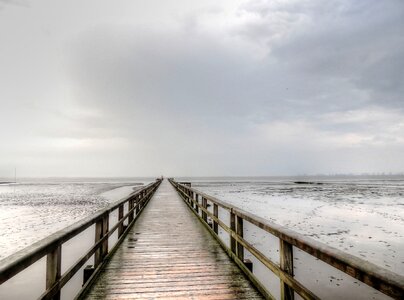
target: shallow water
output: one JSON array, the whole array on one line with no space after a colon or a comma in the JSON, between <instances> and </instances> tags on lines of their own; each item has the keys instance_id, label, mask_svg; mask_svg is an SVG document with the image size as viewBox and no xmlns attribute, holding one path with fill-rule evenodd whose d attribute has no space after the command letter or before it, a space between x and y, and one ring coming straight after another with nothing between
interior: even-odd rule
<instances>
[{"instance_id":1,"label":"shallow water","mask_svg":"<svg viewBox=\"0 0 404 300\"><path fill-rule=\"evenodd\" d=\"M309 178L310 184L296 184L297 179L289 178L278 179L248 178L233 180L229 178L225 180L213 180L205 179L193 180L193 187L259 216L284 226L332 246L376 264L404 276L404 178L380 178L374 179L353 177L355 178Z\"/></svg>"},{"instance_id":2,"label":"shallow water","mask_svg":"<svg viewBox=\"0 0 404 300\"><path fill-rule=\"evenodd\" d=\"M110 179L104 180L85 180L81 179L71 180L48 180L33 180L12 184L0 184L0 259L4 258L21 249L65 227L74 223L130 193L134 189L148 180L114 180Z\"/></svg>"}]
</instances>

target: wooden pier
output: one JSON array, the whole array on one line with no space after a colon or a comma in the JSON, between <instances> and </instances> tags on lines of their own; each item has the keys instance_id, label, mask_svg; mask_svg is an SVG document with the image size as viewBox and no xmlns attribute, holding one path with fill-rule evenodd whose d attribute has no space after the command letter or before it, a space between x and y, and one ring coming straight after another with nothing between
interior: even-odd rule
<instances>
[{"instance_id":1,"label":"wooden pier","mask_svg":"<svg viewBox=\"0 0 404 300\"><path fill-rule=\"evenodd\" d=\"M168 181L164 181L152 199L111 260L103 267L96 283L90 288L86 298L91 299L236 299L263 299L259 293L248 279L232 261L220 245L190 212L187 206Z\"/></svg>"},{"instance_id":2,"label":"wooden pier","mask_svg":"<svg viewBox=\"0 0 404 300\"><path fill-rule=\"evenodd\" d=\"M317 294L295 277L294 253L300 251L363 283L371 290L380 292L381 296L404 300L404 277L359 258L331 247L242 210L193 188L189 182L163 181L159 179L136 191L127 197L64 229L0 261L0 286L46 256L45 283L39 299L247 299L275 299L273 292L264 286L267 278L260 278L253 272L251 262L245 259L245 252L276 276L280 285L279 298L283 300L304 299L321 299ZM95 236L90 249L84 249L80 258L62 273L62 255L65 243L86 231ZM279 262L274 261L261 251L244 235L246 223L279 240ZM74 294L64 294L64 286L78 276L82 277L83 286L78 286ZM117 235L117 243L111 241L113 233ZM229 239L228 243L223 240L223 234Z\"/></svg>"}]
</instances>

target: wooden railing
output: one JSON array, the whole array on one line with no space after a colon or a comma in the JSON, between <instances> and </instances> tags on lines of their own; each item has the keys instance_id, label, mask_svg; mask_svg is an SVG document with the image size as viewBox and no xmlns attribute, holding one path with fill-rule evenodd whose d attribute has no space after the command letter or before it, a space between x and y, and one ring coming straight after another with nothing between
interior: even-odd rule
<instances>
[{"instance_id":1,"label":"wooden railing","mask_svg":"<svg viewBox=\"0 0 404 300\"><path fill-rule=\"evenodd\" d=\"M361 281L367 285L395 299L404 299L404 277L377 266L364 260L319 242L281 226L235 207L197 190L191 187L189 183L183 184L170 179L170 183L174 186L188 205L203 222L231 257L266 298L274 299L273 295L266 289L260 281L247 266L244 259L244 249L248 250L257 259L280 279L281 287L281 299L294 299L294 291L304 299L320 299L315 294L302 284L294 277L293 254L293 246L303 251L337 269ZM243 224L244 220L279 238L280 264L275 263L256 248L243 237ZM226 225L219 217L218 210L219 206L229 212L230 226ZM219 237L218 225L230 235L230 248L225 244ZM213 205L213 213L208 210L208 205ZM208 224L208 216L213 222Z\"/></svg>"},{"instance_id":2,"label":"wooden railing","mask_svg":"<svg viewBox=\"0 0 404 300\"><path fill-rule=\"evenodd\" d=\"M94 254L94 265L92 269L88 270L83 287L77 296L78 297L84 292L91 283L103 265L113 253L136 220L150 198L161 182L161 180L157 180L149 184L133 193L125 199L121 200L70 226L53 234L46 238L0 261L0 285L9 279L13 277L33 264L46 255L46 289L39 299L60 299L60 293L62 288L84 265ZM95 223L95 241L92 247L84 254L63 274L61 274L62 250L63 244L88 228ZM108 250L108 238L118 229L118 241L112 249ZM118 209L118 219L116 224L111 228L109 228L109 221L110 213ZM124 205L128 204L128 211L124 216ZM123 225L126 219L128 219L127 226Z\"/></svg>"}]
</instances>

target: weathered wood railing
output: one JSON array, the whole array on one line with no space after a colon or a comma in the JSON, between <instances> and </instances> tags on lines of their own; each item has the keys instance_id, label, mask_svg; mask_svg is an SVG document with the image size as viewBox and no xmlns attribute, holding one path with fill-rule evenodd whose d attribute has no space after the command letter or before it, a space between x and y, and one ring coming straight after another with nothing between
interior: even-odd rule
<instances>
[{"instance_id":1,"label":"weathered wood railing","mask_svg":"<svg viewBox=\"0 0 404 300\"><path fill-rule=\"evenodd\" d=\"M136 191L126 198L117 202L70 226L53 234L46 238L6 258L0 262L0 285L9 279L13 277L33 264L46 255L46 291L41 295L39 299L60 299L60 293L62 288L84 265L94 254L94 266L90 273L78 296L88 287L102 266L114 252L147 203L150 198L161 182L161 180L157 180ZM95 241L92 247L83 255L63 274L61 274L62 250L63 244L88 228L95 223ZM112 249L108 250L108 238L118 229L118 241ZM109 215L118 208L118 219L116 224L111 228L109 228ZM124 216L124 205L128 204L128 211ZM123 225L126 219L128 219L127 226Z\"/></svg>"},{"instance_id":2,"label":"weathered wood railing","mask_svg":"<svg viewBox=\"0 0 404 300\"><path fill-rule=\"evenodd\" d=\"M249 213L192 188L188 182L184 184L168 179L197 215L221 244L221 245L267 299L275 299L272 295L263 285L245 264L244 257L244 249L248 250L254 256L280 279L281 287L281 299L294 299L294 291L304 299L320 299L315 294L294 278L293 253L293 246L328 264L333 267L361 281L367 285L395 299L404 299L404 277L377 266L364 260L319 242L281 226ZM260 228L278 238L280 242L279 248L280 256L280 261L279 265L272 261L250 243L243 238L243 221L246 221ZM219 206L228 211L230 219L230 226L226 225L219 217L218 210ZM219 237L218 225L230 235L230 249ZM213 206L213 213L208 210L208 200ZM213 222L208 224L208 215ZM198 214L201 209L201 215Z\"/></svg>"}]
</instances>

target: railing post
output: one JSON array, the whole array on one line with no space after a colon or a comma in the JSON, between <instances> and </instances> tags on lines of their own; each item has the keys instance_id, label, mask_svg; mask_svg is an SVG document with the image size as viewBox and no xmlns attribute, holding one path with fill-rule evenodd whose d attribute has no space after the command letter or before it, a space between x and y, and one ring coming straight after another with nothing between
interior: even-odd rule
<instances>
[{"instance_id":1,"label":"railing post","mask_svg":"<svg viewBox=\"0 0 404 300\"><path fill-rule=\"evenodd\" d=\"M46 290L50 289L61 276L61 245L58 245L57 247L53 249L53 251L47 254L46 267ZM60 290L51 298L54 300L59 300L60 298Z\"/></svg>"},{"instance_id":2,"label":"railing post","mask_svg":"<svg viewBox=\"0 0 404 300\"><path fill-rule=\"evenodd\" d=\"M218 218L218 205L214 203L213 206L213 213L216 218ZM214 219L213 221L213 229L216 234L218 234L218 224Z\"/></svg>"},{"instance_id":3,"label":"railing post","mask_svg":"<svg viewBox=\"0 0 404 300\"><path fill-rule=\"evenodd\" d=\"M199 196L200 195L196 194L195 201L196 201L196 205L195 209L197 214L199 214L199 205L198 207L199 201Z\"/></svg>"},{"instance_id":4,"label":"railing post","mask_svg":"<svg viewBox=\"0 0 404 300\"><path fill-rule=\"evenodd\" d=\"M207 199L204 197L202 197L202 207L205 209L207 209ZM202 211L202 216L203 220L207 223L207 213L204 211Z\"/></svg>"},{"instance_id":5,"label":"railing post","mask_svg":"<svg viewBox=\"0 0 404 300\"><path fill-rule=\"evenodd\" d=\"M230 244L232 253L236 254L236 240L233 238L232 233L232 232L236 232L236 228L235 213L234 215L232 208L230 211L230 230L231 228L230 237Z\"/></svg>"},{"instance_id":6,"label":"railing post","mask_svg":"<svg viewBox=\"0 0 404 300\"><path fill-rule=\"evenodd\" d=\"M83 287L92 275L94 273L95 269L92 265L87 265L83 270Z\"/></svg>"},{"instance_id":7,"label":"railing post","mask_svg":"<svg viewBox=\"0 0 404 300\"><path fill-rule=\"evenodd\" d=\"M294 273L293 268L293 246L289 243L281 239L280 240L280 268L292 277ZM286 283L281 280L281 299L284 300L293 300L294 298L294 293L293 289L286 284Z\"/></svg>"},{"instance_id":8,"label":"railing post","mask_svg":"<svg viewBox=\"0 0 404 300\"><path fill-rule=\"evenodd\" d=\"M103 218L103 227L102 225L103 232L103 236L108 233L109 229L109 213L106 213ZM102 244L102 260L107 255L108 251L108 238L106 238Z\"/></svg>"},{"instance_id":9,"label":"railing post","mask_svg":"<svg viewBox=\"0 0 404 300\"><path fill-rule=\"evenodd\" d=\"M135 199L136 211L136 215L137 215L139 214L140 206L139 202L140 198L140 194L138 194Z\"/></svg>"},{"instance_id":10,"label":"railing post","mask_svg":"<svg viewBox=\"0 0 404 300\"><path fill-rule=\"evenodd\" d=\"M139 213L143 205L144 193L143 191L139 196Z\"/></svg>"},{"instance_id":11,"label":"railing post","mask_svg":"<svg viewBox=\"0 0 404 300\"><path fill-rule=\"evenodd\" d=\"M128 203L128 211L130 212L129 215L128 220L128 225L133 221L134 217L134 211L131 212L130 211L133 209L134 205L134 200L135 199L131 198Z\"/></svg>"},{"instance_id":12,"label":"railing post","mask_svg":"<svg viewBox=\"0 0 404 300\"><path fill-rule=\"evenodd\" d=\"M102 238L103 232L103 217L96 222L95 229L95 243L96 243ZM102 243L95 252L94 261L94 266L96 269L101 262L102 260Z\"/></svg>"},{"instance_id":13,"label":"railing post","mask_svg":"<svg viewBox=\"0 0 404 300\"><path fill-rule=\"evenodd\" d=\"M118 222L122 220L124 215L124 206L125 205L121 204L118 209ZM124 226L123 222L119 225L118 230L118 238L121 237L124 231Z\"/></svg>"},{"instance_id":14,"label":"railing post","mask_svg":"<svg viewBox=\"0 0 404 300\"><path fill-rule=\"evenodd\" d=\"M243 237L243 220L240 216L236 216L236 232L239 237ZM240 262L244 262L244 249L243 245L236 241L236 245L237 257L242 261Z\"/></svg>"}]
</instances>

